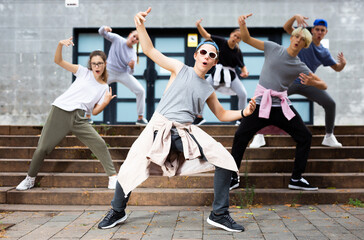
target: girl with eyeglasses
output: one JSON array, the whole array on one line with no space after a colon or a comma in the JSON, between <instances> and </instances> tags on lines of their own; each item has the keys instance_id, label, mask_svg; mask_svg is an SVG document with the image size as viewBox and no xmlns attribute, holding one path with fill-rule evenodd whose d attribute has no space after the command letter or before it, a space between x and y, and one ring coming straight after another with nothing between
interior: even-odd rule
<instances>
[{"instance_id":1,"label":"girl with eyeglasses","mask_svg":"<svg viewBox=\"0 0 364 240\"><path fill-rule=\"evenodd\" d=\"M136 96L137 111L138 117L136 123L138 125L146 125L148 121L144 118L145 104L145 90L138 80L132 75L134 72L135 63L138 63L138 59L137 54L139 45L139 41L138 34L136 30L132 31L126 39L117 34L113 33L111 27L107 26L101 26L98 31L100 35L111 42L111 46L108 54L107 63L108 61L107 69L109 74L108 83L118 82L124 85L133 92ZM133 45L137 44L136 51L134 50Z\"/></svg>"},{"instance_id":2,"label":"girl with eyeglasses","mask_svg":"<svg viewBox=\"0 0 364 240\"><path fill-rule=\"evenodd\" d=\"M236 29L230 33L229 39L227 40L223 37L209 34L201 25L202 19L199 19L196 23L197 28L201 36L206 39L212 39L218 46L220 50L219 55L219 61L211 75L210 74L206 80L214 87L214 89L224 94L229 95L237 95L238 99L238 109L244 109L247 103L247 94L246 90L239 77L246 78L250 75L244 63L243 59L243 55L239 47L239 43L241 40L240 34L240 30ZM201 115L198 116L193 124L199 125L203 124L205 121ZM236 67L238 67L242 70L238 77L236 70ZM237 120L237 125L239 122Z\"/></svg>"},{"instance_id":3,"label":"girl with eyeglasses","mask_svg":"<svg viewBox=\"0 0 364 240\"><path fill-rule=\"evenodd\" d=\"M111 87L109 88L107 82L108 74L106 68L106 56L104 52L100 51L93 51L90 55L87 68L80 65L76 65L63 60L62 53L63 46L67 46L74 45L71 38L60 41L56 50L54 62L66 70L72 72L76 77L76 79L67 90L52 103L52 107L42 131L37 148L34 153L32 159L26 178L15 188L18 190L26 190L34 187L35 179L47 154L51 153L58 143L70 132L71 132L93 152L100 161L106 173L109 177L108 189L115 189L116 181L116 172L109 152L105 142L96 131L88 122L88 118L85 115L86 112L91 112L95 115L99 114L109 103L116 96L112 94Z\"/></svg>"},{"instance_id":4,"label":"girl with eyeglasses","mask_svg":"<svg viewBox=\"0 0 364 240\"><path fill-rule=\"evenodd\" d=\"M244 227L234 221L229 214L229 188L232 171L237 172L237 168L233 158L223 145L215 140L197 126L191 124L205 102L220 121L233 121L249 115L255 110L255 103L254 98L245 109L240 111L225 110L219 102L212 86L204 79L207 72L217 63L218 47L213 41L206 41L199 44L194 54L195 63L193 68L175 59L165 56L154 47L144 26L145 19L151 10L151 7L147 11L138 13L134 19L143 51L149 58L161 67L171 72L170 78L163 95L152 118L138 138L133 144L118 174L118 181L112 203L112 208L98 226L102 229L111 228L127 219L125 209L131 192L151 175L161 175L165 176L186 175L208 171L215 169L214 184L215 198L213 204L213 209L207 221L210 224L228 231L237 232L243 231Z\"/></svg>"}]
</instances>

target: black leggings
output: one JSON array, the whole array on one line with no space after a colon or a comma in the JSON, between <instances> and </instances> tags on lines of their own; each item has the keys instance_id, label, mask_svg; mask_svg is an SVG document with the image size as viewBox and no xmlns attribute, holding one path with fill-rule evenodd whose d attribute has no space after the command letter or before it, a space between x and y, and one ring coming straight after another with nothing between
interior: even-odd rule
<instances>
[{"instance_id":1,"label":"black leggings","mask_svg":"<svg viewBox=\"0 0 364 240\"><path fill-rule=\"evenodd\" d=\"M311 143L312 135L308 128L305 125L297 111L291 105L290 107L296 115L289 121L284 115L281 107L272 107L270 114L269 119L259 118L259 104L256 109L252 115L243 118L239 127L235 134L232 149L232 155L234 158L239 169L246 148L249 142L255 134L257 132L265 126L274 125L286 131L296 142L296 148L294 166L292 174L292 179L300 179L305 170L310 149Z\"/></svg>"}]
</instances>

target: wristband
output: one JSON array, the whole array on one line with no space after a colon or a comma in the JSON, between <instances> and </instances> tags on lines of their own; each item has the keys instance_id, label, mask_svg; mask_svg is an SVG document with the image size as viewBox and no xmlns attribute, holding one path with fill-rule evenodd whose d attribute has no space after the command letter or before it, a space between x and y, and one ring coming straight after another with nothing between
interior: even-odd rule
<instances>
[{"instance_id":1,"label":"wristband","mask_svg":"<svg viewBox=\"0 0 364 240\"><path fill-rule=\"evenodd\" d=\"M241 114L242 118L246 118L245 117L243 113L244 109L242 111L241 109Z\"/></svg>"}]
</instances>

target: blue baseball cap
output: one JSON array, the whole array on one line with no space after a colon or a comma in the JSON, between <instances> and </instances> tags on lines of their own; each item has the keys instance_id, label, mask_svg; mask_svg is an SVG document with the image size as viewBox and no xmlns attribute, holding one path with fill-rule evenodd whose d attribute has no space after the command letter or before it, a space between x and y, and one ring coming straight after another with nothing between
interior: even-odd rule
<instances>
[{"instance_id":1,"label":"blue baseball cap","mask_svg":"<svg viewBox=\"0 0 364 240\"><path fill-rule=\"evenodd\" d=\"M315 26L322 25L320 26L325 26L327 29L327 21L323 19L316 19L313 24Z\"/></svg>"},{"instance_id":2,"label":"blue baseball cap","mask_svg":"<svg viewBox=\"0 0 364 240\"><path fill-rule=\"evenodd\" d=\"M219 53L219 48L215 42L210 40L206 40L201 42L200 42L196 48L195 52L196 51L197 51L201 45L205 44L209 44L215 47Z\"/></svg>"}]
</instances>

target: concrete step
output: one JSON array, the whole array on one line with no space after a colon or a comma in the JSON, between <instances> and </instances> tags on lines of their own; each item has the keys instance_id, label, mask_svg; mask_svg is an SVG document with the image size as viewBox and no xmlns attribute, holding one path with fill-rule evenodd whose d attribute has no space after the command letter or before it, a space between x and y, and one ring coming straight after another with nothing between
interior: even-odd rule
<instances>
[{"instance_id":1,"label":"concrete step","mask_svg":"<svg viewBox=\"0 0 364 240\"><path fill-rule=\"evenodd\" d=\"M364 155L364 146L347 146L340 148L333 148L321 146L319 147L311 147L309 158L314 159L349 159L362 158ZM294 158L295 151L295 147L265 147L263 148L255 149L247 148L243 157L243 159L290 159ZM88 148L76 146L74 147L59 147L54 150L46 157L50 159L93 159L93 156L91 152ZM0 158L27 159L31 159L36 148L34 147L0 147ZM129 147L110 147L109 149L112 159L125 159L129 150ZM227 151L231 151L231 147L227 147Z\"/></svg>"},{"instance_id":2,"label":"concrete step","mask_svg":"<svg viewBox=\"0 0 364 240\"><path fill-rule=\"evenodd\" d=\"M130 125L95 125L94 128L102 135L139 135L144 128L144 126ZM40 135L43 126L30 126L4 125L0 127L0 135ZM234 135L238 127L234 125L203 125L199 126L210 135ZM364 135L364 126L353 126L335 126L335 135L353 135L357 134ZM321 135L325 133L325 129L324 126L308 126L312 134L316 135L320 134Z\"/></svg>"},{"instance_id":3,"label":"concrete step","mask_svg":"<svg viewBox=\"0 0 364 240\"><path fill-rule=\"evenodd\" d=\"M104 173L104 170L100 162L96 159L45 159L45 160L39 172L69 173ZM4 172L27 172L31 161L31 159L0 159L0 168ZM117 172L124 160L113 160L114 165Z\"/></svg>"},{"instance_id":4,"label":"concrete step","mask_svg":"<svg viewBox=\"0 0 364 240\"><path fill-rule=\"evenodd\" d=\"M101 164L98 160L80 159L46 159L41 167L40 172L69 173L103 173L104 170ZM339 173L360 172L364 172L364 159L309 159L306 169L306 172L313 173ZM240 171L243 174L246 170L250 173L270 173L274 172L283 173L290 173L292 170L294 160L290 159L275 159L271 160L261 159L254 160L242 161ZM4 172L27 172L28 170L31 159L0 159L0 169ZM118 170L122 164L124 160L113 160L115 168Z\"/></svg>"},{"instance_id":5,"label":"concrete step","mask_svg":"<svg viewBox=\"0 0 364 240\"><path fill-rule=\"evenodd\" d=\"M0 187L0 204L3 204L7 203L7 192L13 189L13 187Z\"/></svg>"},{"instance_id":6,"label":"concrete step","mask_svg":"<svg viewBox=\"0 0 364 240\"><path fill-rule=\"evenodd\" d=\"M39 136L29 135L0 135L0 146L5 147L36 147L39 140ZM276 147L295 146L296 144L292 138L288 135L266 135L265 138L266 143L265 147ZM130 147L138 136L124 136L120 135L118 136L102 136L106 143L111 147ZM345 146L364 146L364 135L336 135L337 139ZM67 136L57 145L61 147L86 146L74 136ZM215 139L226 147L231 147L232 145L234 136L232 135L230 136L213 136ZM312 146L321 146L323 135L314 135L312 139Z\"/></svg>"},{"instance_id":7,"label":"concrete step","mask_svg":"<svg viewBox=\"0 0 364 240\"><path fill-rule=\"evenodd\" d=\"M282 189L259 189L257 188L249 192L254 194L253 198L246 194L247 192L240 189L233 190L230 194L230 205L242 205L245 199L253 200L253 204L323 204L346 203L349 198L360 199L364 198L364 189L321 189L318 191L295 191L284 188ZM54 205L109 205L113 197L114 191L105 189L85 188L36 188L25 191L17 191L14 189L7 191L7 204L31 204ZM132 193L128 204L136 206L211 206L213 199L213 189L170 189L148 188L137 188Z\"/></svg>"},{"instance_id":8,"label":"concrete step","mask_svg":"<svg viewBox=\"0 0 364 240\"><path fill-rule=\"evenodd\" d=\"M108 183L108 179L105 173L40 173L36 180L36 187L75 188L73 187L88 188L106 188ZM213 188L213 173L203 173L189 176L176 176L171 178L158 176L152 176L139 186L142 188ZM362 181L364 173L307 173L303 176L308 180L311 185L321 188L364 188L364 181ZM246 187L247 184L259 188L282 188L287 187L290 179L291 173L249 173L247 178L244 173L240 173L241 181L240 187ZM0 173L0 186L15 186L21 182L27 173Z\"/></svg>"}]
</instances>

